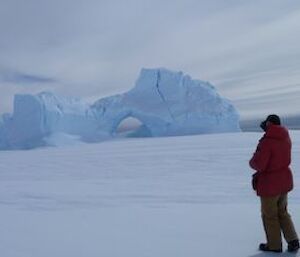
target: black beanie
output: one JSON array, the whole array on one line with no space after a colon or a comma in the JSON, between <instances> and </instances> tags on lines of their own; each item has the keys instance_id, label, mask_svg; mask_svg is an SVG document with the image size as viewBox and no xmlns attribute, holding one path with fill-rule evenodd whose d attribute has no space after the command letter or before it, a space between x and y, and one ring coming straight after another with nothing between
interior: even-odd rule
<instances>
[{"instance_id":1,"label":"black beanie","mask_svg":"<svg viewBox=\"0 0 300 257\"><path fill-rule=\"evenodd\" d=\"M275 114L272 114L268 116L266 120L267 121L268 121L276 125L281 125L281 122L279 116Z\"/></svg>"}]
</instances>

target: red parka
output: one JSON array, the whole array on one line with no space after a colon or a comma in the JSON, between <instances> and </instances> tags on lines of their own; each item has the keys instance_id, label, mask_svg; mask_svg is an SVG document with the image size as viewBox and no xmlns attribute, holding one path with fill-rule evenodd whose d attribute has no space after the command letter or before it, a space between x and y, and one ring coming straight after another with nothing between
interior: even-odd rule
<instances>
[{"instance_id":1,"label":"red parka","mask_svg":"<svg viewBox=\"0 0 300 257\"><path fill-rule=\"evenodd\" d=\"M271 197L287 193L293 189L293 179L291 170L289 166L291 162L291 142L288 131L284 126L270 124L265 134L260 140L255 153L254 154L249 163L252 168L257 171L257 186L256 190L258 195L262 197Z\"/></svg>"}]
</instances>

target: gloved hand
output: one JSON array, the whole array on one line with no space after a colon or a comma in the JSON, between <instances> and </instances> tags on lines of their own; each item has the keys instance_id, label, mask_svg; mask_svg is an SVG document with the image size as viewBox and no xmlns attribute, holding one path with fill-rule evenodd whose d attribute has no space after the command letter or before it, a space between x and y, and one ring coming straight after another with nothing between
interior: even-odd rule
<instances>
[{"instance_id":1,"label":"gloved hand","mask_svg":"<svg viewBox=\"0 0 300 257\"><path fill-rule=\"evenodd\" d=\"M253 190L255 190L256 192L257 188L258 176L258 172L257 172L253 174L252 177L252 186Z\"/></svg>"}]
</instances>

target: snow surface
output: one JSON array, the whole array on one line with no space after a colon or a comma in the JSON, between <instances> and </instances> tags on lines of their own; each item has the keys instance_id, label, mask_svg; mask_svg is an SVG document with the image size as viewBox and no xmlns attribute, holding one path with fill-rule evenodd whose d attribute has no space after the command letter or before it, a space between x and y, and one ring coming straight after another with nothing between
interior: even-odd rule
<instances>
[{"instance_id":1,"label":"snow surface","mask_svg":"<svg viewBox=\"0 0 300 257\"><path fill-rule=\"evenodd\" d=\"M83 142L97 142L114 137L121 122L128 117L137 118L143 125L130 136L169 136L224 132L240 132L238 112L228 100L221 97L212 85L207 82L192 79L181 72L174 72L162 68L160 69L143 69L133 89L123 94L104 98L97 101L93 104L89 105L77 99L60 97L50 93L45 92L35 95L16 95L14 99L14 113L10 116L0 118L0 149L28 149L40 146L49 145L47 139L54 134L63 134L76 136Z\"/></svg>"},{"instance_id":2,"label":"snow surface","mask_svg":"<svg viewBox=\"0 0 300 257\"><path fill-rule=\"evenodd\" d=\"M228 133L178 137L125 139L110 141L94 144L85 144L69 147L35 149L31 151L0 151L0 252L2 257L100 257L184 257L241 257L300 256L300 254L265 254L257 251L257 245L265 240L260 219L259 200L251 189L250 180L252 172L248 166L248 162L262 133ZM300 131L291 132L293 143L293 160L292 165L295 181L295 189L290 195L290 208L298 233L300 232L300 158Z\"/></svg>"}]
</instances>

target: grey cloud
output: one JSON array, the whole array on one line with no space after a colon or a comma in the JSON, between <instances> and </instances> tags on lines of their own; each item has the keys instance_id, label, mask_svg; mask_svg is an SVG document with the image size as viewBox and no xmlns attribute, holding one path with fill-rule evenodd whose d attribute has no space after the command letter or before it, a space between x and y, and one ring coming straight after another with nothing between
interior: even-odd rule
<instances>
[{"instance_id":1,"label":"grey cloud","mask_svg":"<svg viewBox=\"0 0 300 257\"><path fill-rule=\"evenodd\" d=\"M265 85L270 73L278 71L278 62L282 68L280 74L280 79L272 82L287 84L293 70L300 68L297 61L300 51L295 43L299 41L299 14L300 4L298 0L255 0L251 1L237 0L188 0L184 1L132 0L125 1L117 0L104 1L100 0L54 0L50 1L30 0L25 1L11 0L1 0L0 15L0 64L26 75L49 79L55 78L50 88L58 93L75 95L89 99L128 90L132 86L141 67L159 67L164 66L171 69L182 70L197 78L211 81L229 98L237 98L250 90L254 92L258 86ZM21 89L12 86L13 82L0 84L1 97L10 98ZM35 85L34 91L48 89L49 85L41 81L39 86ZM1 104L10 101L0 99L0 108L11 108Z\"/></svg>"},{"instance_id":2,"label":"grey cloud","mask_svg":"<svg viewBox=\"0 0 300 257\"><path fill-rule=\"evenodd\" d=\"M58 83L58 81L53 78L45 77L33 74L26 74L21 72L9 70L7 69L0 69L0 83L12 83L22 85L35 84L37 83L42 84L47 83L45 84L52 83Z\"/></svg>"}]
</instances>

